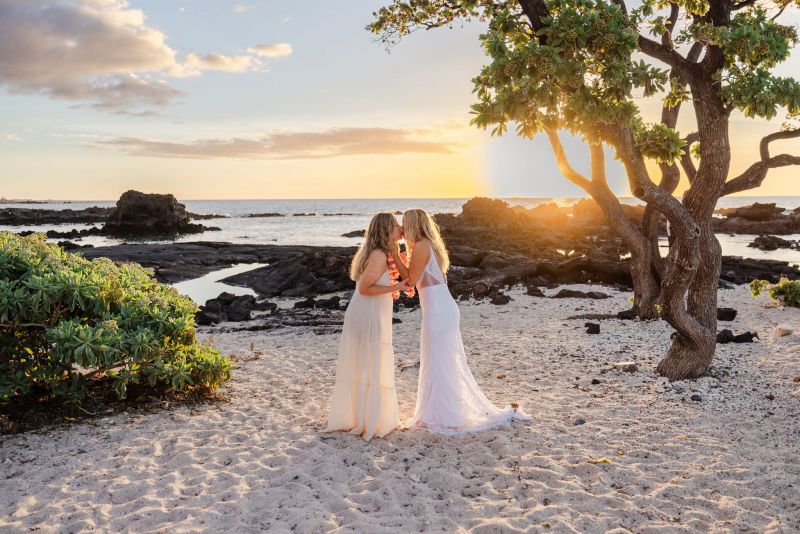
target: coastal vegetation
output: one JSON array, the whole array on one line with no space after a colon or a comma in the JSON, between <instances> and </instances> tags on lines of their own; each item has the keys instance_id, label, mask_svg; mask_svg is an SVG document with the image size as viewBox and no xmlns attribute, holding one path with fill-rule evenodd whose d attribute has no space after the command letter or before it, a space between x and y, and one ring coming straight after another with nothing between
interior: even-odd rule
<instances>
[{"instance_id":1,"label":"coastal vegetation","mask_svg":"<svg viewBox=\"0 0 800 534\"><path fill-rule=\"evenodd\" d=\"M91 381L107 380L119 398L125 398L129 385L143 383L152 387L178 391L193 387L213 389L229 378L232 363L211 346L197 343L194 317L198 306L170 286L156 282L151 271L133 263L118 265L108 258L86 259L47 242L43 233L22 237L10 232L0 232L0 403L24 396L80 401L85 397Z\"/></svg>"}]
</instances>

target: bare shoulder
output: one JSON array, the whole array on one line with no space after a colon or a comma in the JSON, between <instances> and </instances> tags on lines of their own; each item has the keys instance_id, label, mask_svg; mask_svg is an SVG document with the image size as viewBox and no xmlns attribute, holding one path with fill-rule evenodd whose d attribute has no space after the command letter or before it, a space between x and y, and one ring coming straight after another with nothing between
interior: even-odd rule
<instances>
[{"instance_id":1,"label":"bare shoulder","mask_svg":"<svg viewBox=\"0 0 800 534\"><path fill-rule=\"evenodd\" d=\"M380 261L387 261L388 257L386 253L380 249L376 249L371 251L367 259L371 261L373 260Z\"/></svg>"},{"instance_id":2,"label":"bare shoulder","mask_svg":"<svg viewBox=\"0 0 800 534\"><path fill-rule=\"evenodd\" d=\"M371 251L367 259L367 266L373 266L373 269L379 269L386 266L388 259L387 254L381 250L377 249L372 251Z\"/></svg>"},{"instance_id":3,"label":"bare shoulder","mask_svg":"<svg viewBox=\"0 0 800 534\"><path fill-rule=\"evenodd\" d=\"M430 254L432 250L432 246L430 242L426 239L421 239L415 244L414 249L414 255L425 258Z\"/></svg>"},{"instance_id":4,"label":"bare shoulder","mask_svg":"<svg viewBox=\"0 0 800 534\"><path fill-rule=\"evenodd\" d=\"M429 251L431 250L432 246L431 242L427 239L421 239L415 244L415 248L420 248Z\"/></svg>"}]
</instances>

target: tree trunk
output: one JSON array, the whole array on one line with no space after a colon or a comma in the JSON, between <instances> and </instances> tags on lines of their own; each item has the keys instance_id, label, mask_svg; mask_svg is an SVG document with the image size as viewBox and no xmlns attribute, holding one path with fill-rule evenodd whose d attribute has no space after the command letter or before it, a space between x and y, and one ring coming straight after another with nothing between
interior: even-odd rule
<instances>
[{"instance_id":1,"label":"tree trunk","mask_svg":"<svg viewBox=\"0 0 800 534\"><path fill-rule=\"evenodd\" d=\"M619 200L609 187L606 179L605 156L602 143L595 139L589 141L591 168L591 181L571 168L556 130L546 130L560 170L565 177L580 187L594 199L601 209L611 230L621 238L631 253L630 271L634 288L634 301L630 314L643 319L654 319L658 317L656 305L659 289L658 282L652 270L652 252L650 243L641 230L626 217Z\"/></svg>"},{"instance_id":2,"label":"tree trunk","mask_svg":"<svg viewBox=\"0 0 800 534\"><path fill-rule=\"evenodd\" d=\"M667 257L660 298L664 316L675 329L672 345L656 370L672 380L699 377L707 371L713 359L716 345L717 311L717 293L721 262L721 247L713 232L711 222L715 206L722 193L730 163L730 148L728 132L728 115L723 106L716 86L702 83L692 87L700 137L701 157L696 176L682 201L697 226L693 232L681 227L676 228L675 240Z\"/></svg>"}]
</instances>

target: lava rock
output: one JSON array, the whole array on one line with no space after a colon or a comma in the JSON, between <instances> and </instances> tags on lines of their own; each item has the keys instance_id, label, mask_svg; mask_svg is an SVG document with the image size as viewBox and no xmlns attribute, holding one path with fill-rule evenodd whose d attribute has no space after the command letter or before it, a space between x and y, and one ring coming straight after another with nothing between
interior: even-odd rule
<instances>
[{"instance_id":1,"label":"lava rock","mask_svg":"<svg viewBox=\"0 0 800 534\"><path fill-rule=\"evenodd\" d=\"M717 333L716 342L720 344L724 344L729 343L733 341L735 337L733 333L730 329L724 329Z\"/></svg>"},{"instance_id":2,"label":"lava rock","mask_svg":"<svg viewBox=\"0 0 800 534\"><path fill-rule=\"evenodd\" d=\"M511 300L511 298L507 295L500 293L496 295L490 300L490 302L495 305L503 305L508 304Z\"/></svg>"},{"instance_id":3,"label":"lava rock","mask_svg":"<svg viewBox=\"0 0 800 534\"><path fill-rule=\"evenodd\" d=\"M538 287L534 285L529 285L527 288L527 295L538 297L545 297L545 295L540 287Z\"/></svg>"},{"instance_id":4,"label":"lava rock","mask_svg":"<svg viewBox=\"0 0 800 534\"><path fill-rule=\"evenodd\" d=\"M587 294L581 291L577 290L573 290L564 288L559 291L558 293L553 296L553 298L587 298Z\"/></svg>"},{"instance_id":5,"label":"lava rock","mask_svg":"<svg viewBox=\"0 0 800 534\"><path fill-rule=\"evenodd\" d=\"M735 343L749 343L754 341L752 340L756 338L760 339L757 333L753 332L745 332L734 336L733 341Z\"/></svg>"},{"instance_id":6,"label":"lava rock","mask_svg":"<svg viewBox=\"0 0 800 534\"><path fill-rule=\"evenodd\" d=\"M245 296L247 297L238 298L231 303L225 310L225 315L229 321L240 322L250 320L252 317L252 312L255 302L253 296Z\"/></svg>"},{"instance_id":7,"label":"lava rock","mask_svg":"<svg viewBox=\"0 0 800 534\"><path fill-rule=\"evenodd\" d=\"M147 194L136 191L130 190L123 194L117 202L116 207L111 213L103 228L103 233L117 237L156 236L161 235L171 235L202 232L211 229L201 225L190 223L191 219L183 204L179 203L172 194Z\"/></svg>"},{"instance_id":8,"label":"lava rock","mask_svg":"<svg viewBox=\"0 0 800 534\"><path fill-rule=\"evenodd\" d=\"M748 247L757 248L764 251L773 251L779 248L796 248L798 242L788 240L772 235L761 235L754 239L754 241L747 245Z\"/></svg>"},{"instance_id":9,"label":"lava rock","mask_svg":"<svg viewBox=\"0 0 800 534\"><path fill-rule=\"evenodd\" d=\"M339 296L333 296L327 299L318 299L315 303L315 307L317 308L335 310L340 309L341 304Z\"/></svg>"},{"instance_id":10,"label":"lava rock","mask_svg":"<svg viewBox=\"0 0 800 534\"><path fill-rule=\"evenodd\" d=\"M341 235L341 237L353 238L360 237L365 237L366 233L366 230L355 230Z\"/></svg>"},{"instance_id":11,"label":"lava rock","mask_svg":"<svg viewBox=\"0 0 800 534\"><path fill-rule=\"evenodd\" d=\"M737 310L730 308L722 307L717 309L717 319L720 321L725 321L727 322L732 321L736 318L737 314Z\"/></svg>"},{"instance_id":12,"label":"lava rock","mask_svg":"<svg viewBox=\"0 0 800 534\"><path fill-rule=\"evenodd\" d=\"M586 329L586 333L591 334L599 334L600 332L600 326L598 323L586 322L585 325Z\"/></svg>"},{"instance_id":13,"label":"lava rock","mask_svg":"<svg viewBox=\"0 0 800 534\"><path fill-rule=\"evenodd\" d=\"M702 400L702 399L701 395L698 394L694 394L689 398L693 401L697 402L701 402Z\"/></svg>"},{"instance_id":14,"label":"lava rock","mask_svg":"<svg viewBox=\"0 0 800 534\"><path fill-rule=\"evenodd\" d=\"M316 307L316 300L312 297L308 297L301 301L294 303L293 308L296 309L312 309Z\"/></svg>"},{"instance_id":15,"label":"lava rock","mask_svg":"<svg viewBox=\"0 0 800 534\"><path fill-rule=\"evenodd\" d=\"M635 312L631 309L627 310L624 310L617 313L617 317L620 319L625 320L632 320L636 318L636 316Z\"/></svg>"}]
</instances>

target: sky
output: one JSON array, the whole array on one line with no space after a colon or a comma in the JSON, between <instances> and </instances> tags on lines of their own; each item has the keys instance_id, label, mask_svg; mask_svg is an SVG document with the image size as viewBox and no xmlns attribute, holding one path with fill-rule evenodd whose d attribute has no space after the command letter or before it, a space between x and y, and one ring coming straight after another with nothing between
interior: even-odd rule
<instances>
[{"instance_id":1,"label":"sky","mask_svg":"<svg viewBox=\"0 0 800 534\"><path fill-rule=\"evenodd\" d=\"M519 139L512 133L498 139L469 125L473 78L486 60L478 41L481 24L412 34L388 50L364 29L376 9L388 2L357 0L0 0L0 198L116 200L128 188L153 193L174 193L179 199L298 198L382 198L499 196L550 197L585 196L559 174L547 138ZM733 175L758 159L758 139L780 127L781 116L770 122L732 117ZM749 194L800 195L797 167L772 170L763 187ZM564 136L564 145L575 168L588 172L588 152L579 139ZM609 183L619 195L629 194L622 167L608 154ZM800 52L778 71L800 78ZM797 139L774 144L772 151L800 152ZM657 118L658 102L642 101L645 118ZM797 24L800 18L795 10L785 20Z\"/></svg>"}]
</instances>

